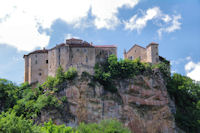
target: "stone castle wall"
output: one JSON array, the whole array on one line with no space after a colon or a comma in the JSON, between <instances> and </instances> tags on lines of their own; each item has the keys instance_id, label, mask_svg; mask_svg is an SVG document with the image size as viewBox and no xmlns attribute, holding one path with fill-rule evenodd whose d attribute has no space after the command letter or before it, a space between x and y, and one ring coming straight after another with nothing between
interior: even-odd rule
<instances>
[{"instance_id":1,"label":"stone castle wall","mask_svg":"<svg viewBox=\"0 0 200 133\"><path fill-rule=\"evenodd\" d=\"M158 44L154 43L151 43L145 48L138 45L134 45L127 53L125 50L124 54L124 58L127 59L133 60L134 59L138 58L143 62L148 62L154 64L158 63L159 61L158 48Z\"/></svg>"},{"instance_id":2,"label":"stone castle wall","mask_svg":"<svg viewBox=\"0 0 200 133\"><path fill-rule=\"evenodd\" d=\"M32 54L27 57L26 56L26 61L25 66L26 64L25 71L25 81L29 82L30 83L34 83L36 82L43 83L48 75L48 53L39 53L35 54Z\"/></svg>"},{"instance_id":3,"label":"stone castle wall","mask_svg":"<svg viewBox=\"0 0 200 133\"><path fill-rule=\"evenodd\" d=\"M86 42L84 42L78 39L70 39L66 41L67 43L60 44L53 48L49 50L37 50L28 54L29 55L24 55L25 63L25 76L24 81L30 83L40 83L40 84L44 82L48 76L53 76L53 78L56 74L57 69L60 65L66 72L70 67L75 67L80 75L83 71L86 71L92 74L93 74L95 64L99 62L105 61L109 55L113 54L117 55L116 48L116 47L111 45L103 46L94 46Z\"/></svg>"}]
</instances>

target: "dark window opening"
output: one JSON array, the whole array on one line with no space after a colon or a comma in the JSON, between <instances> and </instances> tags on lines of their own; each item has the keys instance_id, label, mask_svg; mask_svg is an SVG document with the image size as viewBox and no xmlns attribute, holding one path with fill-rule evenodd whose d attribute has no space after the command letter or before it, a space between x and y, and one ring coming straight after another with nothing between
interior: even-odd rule
<instances>
[{"instance_id":1,"label":"dark window opening","mask_svg":"<svg viewBox=\"0 0 200 133\"><path fill-rule=\"evenodd\" d=\"M46 60L46 64L48 64L48 60Z\"/></svg>"},{"instance_id":2,"label":"dark window opening","mask_svg":"<svg viewBox=\"0 0 200 133\"><path fill-rule=\"evenodd\" d=\"M86 63L88 63L88 57L86 55Z\"/></svg>"},{"instance_id":3,"label":"dark window opening","mask_svg":"<svg viewBox=\"0 0 200 133\"><path fill-rule=\"evenodd\" d=\"M37 64L37 60L36 59L35 64Z\"/></svg>"},{"instance_id":4,"label":"dark window opening","mask_svg":"<svg viewBox=\"0 0 200 133\"><path fill-rule=\"evenodd\" d=\"M43 73L39 73L39 76L43 75L41 74Z\"/></svg>"},{"instance_id":5,"label":"dark window opening","mask_svg":"<svg viewBox=\"0 0 200 133\"><path fill-rule=\"evenodd\" d=\"M80 49L77 49L77 53L79 50Z\"/></svg>"},{"instance_id":6,"label":"dark window opening","mask_svg":"<svg viewBox=\"0 0 200 133\"><path fill-rule=\"evenodd\" d=\"M135 51L136 53L136 50Z\"/></svg>"}]
</instances>

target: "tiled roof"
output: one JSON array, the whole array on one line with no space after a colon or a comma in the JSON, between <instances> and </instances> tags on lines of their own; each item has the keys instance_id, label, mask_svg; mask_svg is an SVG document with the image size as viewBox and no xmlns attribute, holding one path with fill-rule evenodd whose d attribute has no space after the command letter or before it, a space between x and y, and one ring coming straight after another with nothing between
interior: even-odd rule
<instances>
[{"instance_id":1,"label":"tiled roof","mask_svg":"<svg viewBox=\"0 0 200 133\"><path fill-rule=\"evenodd\" d=\"M158 43L152 42L150 44L145 47L147 48L152 45L160 45Z\"/></svg>"},{"instance_id":2,"label":"tiled roof","mask_svg":"<svg viewBox=\"0 0 200 133\"><path fill-rule=\"evenodd\" d=\"M46 49L42 49L44 50L36 50L32 52L31 52L28 54L23 56L26 57L24 56L29 56L30 54L43 53L48 53L48 50Z\"/></svg>"},{"instance_id":3,"label":"tiled roof","mask_svg":"<svg viewBox=\"0 0 200 133\"><path fill-rule=\"evenodd\" d=\"M137 46L138 47L143 48L141 49L145 49L145 48L139 45L136 44L132 46L126 53L130 52L133 48Z\"/></svg>"},{"instance_id":4,"label":"tiled roof","mask_svg":"<svg viewBox=\"0 0 200 133\"><path fill-rule=\"evenodd\" d=\"M116 46L114 45L96 45L93 47L100 48L116 48Z\"/></svg>"}]
</instances>

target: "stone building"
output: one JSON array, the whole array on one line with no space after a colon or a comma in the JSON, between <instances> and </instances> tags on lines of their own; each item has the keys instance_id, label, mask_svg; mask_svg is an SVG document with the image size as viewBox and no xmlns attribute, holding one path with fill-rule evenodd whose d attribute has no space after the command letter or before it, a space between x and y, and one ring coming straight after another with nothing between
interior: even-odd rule
<instances>
[{"instance_id":1,"label":"stone building","mask_svg":"<svg viewBox=\"0 0 200 133\"><path fill-rule=\"evenodd\" d=\"M94 67L96 63L103 62L108 56L112 54L117 55L117 47L113 45L103 45L97 46L82 40L73 38L71 39L66 40L66 42L59 45L56 45L54 48L50 49L37 50L30 53L26 55L24 55L25 63L25 74L24 81L30 83L28 84L40 83L40 84L44 82L48 76L55 76L57 68L61 65L65 72L69 67L74 67L77 69L78 73L83 73L81 72L86 71L90 73L93 73L93 67Z\"/></svg>"},{"instance_id":2,"label":"stone building","mask_svg":"<svg viewBox=\"0 0 200 133\"><path fill-rule=\"evenodd\" d=\"M134 59L138 58L143 62L148 62L154 64L158 63L158 62L163 58L159 56L158 51L158 44L156 43L152 43L154 42L150 43L150 44L146 46L146 48L143 47L136 44L130 49L129 49L127 53L125 49L124 52L124 58L127 59L133 60Z\"/></svg>"}]
</instances>

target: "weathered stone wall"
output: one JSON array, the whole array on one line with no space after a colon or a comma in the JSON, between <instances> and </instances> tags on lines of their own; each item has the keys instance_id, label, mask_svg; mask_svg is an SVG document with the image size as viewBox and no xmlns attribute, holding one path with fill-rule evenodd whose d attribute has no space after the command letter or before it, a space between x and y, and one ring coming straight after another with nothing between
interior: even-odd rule
<instances>
[{"instance_id":1,"label":"weathered stone wall","mask_svg":"<svg viewBox=\"0 0 200 133\"><path fill-rule=\"evenodd\" d=\"M134 60L132 59L140 58L142 62L146 62L147 57L146 53L146 49L137 45L134 46L134 47L130 49L127 53L126 52L124 57L127 59Z\"/></svg>"},{"instance_id":2,"label":"weathered stone wall","mask_svg":"<svg viewBox=\"0 0 200 133\"><path fill-rule=\"evenodd\" d=\"M134 45L127 53L125 50L124 54L124 58L127 59L128 59L132 60L136 58L140 58L142 62L147 62L155 64L159 62L158 46L158 44L154 43L150 43L146 48L140 47L142 46Z\"/></svg>"},{"instance_id":3,"label":"weathered stone wall","mask_svg":"<svg viewBox=\"0 0 200 133\"><path fill-rule=\"evenodd\" d=\"M58 65L57 67L57 52L55 51L57 51L56 47L55 49L49 50L48 53L48 76L55 76Z\"/></svg>"},{"instance_id":4,"label":"weathered stone wall","mask_svg":"<svg viewBox=\"0 0 200 133\"><path fill-rule=\"evenodd\" d=\"M27 81L30 83L34 83L38 81L40 82L38 83L43 83L49 75L54 77L59 66L63 66L61 67L66 71L71 67L75 67L80 75L83 71L86 71L93 75L94 70L95 69L93 69L96 63L101 61L105 61L109 55L113 54L117 55L116 48L117 47L107 47L109 46L104 47L94 46L88 43L78 39L69 39L66 44L61 44L49 50L37 50L28 54L24 56L25 62L25 81Z\"/></svg>"},{"instance_id":5,"label":"weathered stone wall","mask_svg":"<svg viewBox=\"0 0 200 133\"><path fill-rule=\"evenodd\" d=\"M24 65L25 69L24 74L24 82L28 82L29 76L29 57L28 56L24 56L25 64Z\"/></svg>"},{"instance_id":6,"label":"weathered stone wall","mask_svg":"<svg viewBox=\"0 0 200 133\"><path fill-rule=\"evenodd\" d=\"M86 71L90 73L93 73L93 68L95 64L95 51L94 47L71 47L70 49L70 53L69 58L70 56L69 63L69 64L67 68L71 67L75 67L80 74L84 71Z\"/></svg>"},{"instance_id":7,"label":"weathered stone wall","mask_svg":"<svg viewBox=\"0 0 200 133\"><path fill-rule=\"evenodd\" d=\"M34 83L38 82L39 83L43 83L45 81L48 74L48 66L47 62L48 58L48 53L37 53L29 55L29 75L28 73L29 77L28 82L30 83Z\"/></svg>"},{"instance_id":8,"label":"weathered stone wall","mask_svg":"<svg viewBox=\"0 0 200 133\"><path fill-rule=\"evenodd\" d=\"M154 64L159 62L158 46L158 45L159 44L149 44L151 45L147 46L146 50L147 58L147 62L150 62Z\"/></svg>"},{"instance_id":9,"label":"weathered stone wall","mask_svg":"<svg viewBox=\"0 0 200 133\"><path fill-rule=\"evenodd\" d=\"M113 54L117 56L117 48L115 47L102 47L100 46L98 47L99 46L95 47L95 62L97 63L105 61L109 56L110 55L112 55Z\"/></svg>"}]
</instances>

